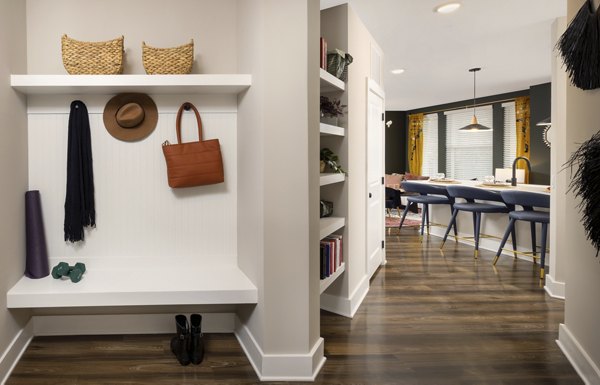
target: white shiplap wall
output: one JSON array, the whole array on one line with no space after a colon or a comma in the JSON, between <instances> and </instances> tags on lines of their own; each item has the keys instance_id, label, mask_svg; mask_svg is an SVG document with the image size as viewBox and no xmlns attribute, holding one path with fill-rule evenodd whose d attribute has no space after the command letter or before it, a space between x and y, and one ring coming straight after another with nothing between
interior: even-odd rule
<instances>
[{"instance_id":1,"label":"white shiplap wall","mask_svg":"<svg viewBox=\"0 0 600 385\"><path fill-rule=\"evenodd\" d=\"M92 137L97 227L86 232L85 242L74 244L64 242L63 231L69 103L78 97L62 98L41 97L29 99L29 188L40 190L49 256L53 258L78 257L85 261L84 257L133 257L164 258L166 262L175 258L190 257L204 261L209 265L237 263L237 112L230 108L210 108L211 102L199 97L179 97L159 95L154 98L159 110L158 126L150 136L140 142L124 142L114 139L104 128L102 113L105 104L111 96L97 96L82 99L88 106ZM175 120L177 105L189 99L199 108L204 124L204 139L219 138L221 145L225 171L225 184L172 190L167 184L166 167L160 144L168 139L172 143L176 143ZM185 113L183 122L184 142L197 137L193 113ZM235 106L234 96L229 104Z\"/></svg>"}]
</instances>

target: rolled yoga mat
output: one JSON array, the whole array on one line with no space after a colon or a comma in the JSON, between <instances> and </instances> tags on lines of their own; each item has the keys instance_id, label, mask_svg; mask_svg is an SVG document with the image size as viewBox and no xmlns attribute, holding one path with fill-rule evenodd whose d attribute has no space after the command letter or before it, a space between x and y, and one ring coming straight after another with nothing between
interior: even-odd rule
<instances>
[{"instance_id":1,"label":"rolled yoga mat","mask_svg":"<svg viewBox=\"0 0 600 385\"><path fill-rule=\"evenodd\" d=\"M34 190L25 192L26 210L26 260L25 275L30 278L42 278L49 275L49 265L45 235L43 223L40 194L38 190Z\"/></svg>"}]
</instances>

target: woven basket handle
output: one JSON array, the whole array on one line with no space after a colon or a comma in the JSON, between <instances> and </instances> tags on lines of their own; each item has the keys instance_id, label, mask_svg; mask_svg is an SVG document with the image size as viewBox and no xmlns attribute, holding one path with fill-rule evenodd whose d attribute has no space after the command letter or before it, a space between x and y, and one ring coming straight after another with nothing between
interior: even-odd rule
<instances>
[{"instance_id":1,"label":"woven basket handle","mask_svg":"<svg viewBox=\"0 0 600 385\"><path fill-rule=\"evenodd\" d=\"M181 138L181 121L183 110L193 110L196 116L197 123L198 129L199 141L202 141L202 122L198 111L193 104L189 102L184 102L181 106L178 111L176 119L176 130L178 143L180 144L182 143Z\"/></svg>"}]
</instances>

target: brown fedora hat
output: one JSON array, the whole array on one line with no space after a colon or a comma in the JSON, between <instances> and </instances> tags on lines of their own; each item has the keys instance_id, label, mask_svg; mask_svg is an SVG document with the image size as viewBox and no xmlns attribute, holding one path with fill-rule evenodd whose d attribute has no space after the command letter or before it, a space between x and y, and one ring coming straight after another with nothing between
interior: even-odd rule
<instances>
[{"instance_id":1,"label":"brown fedora hat","mask_svg":"<svg viewBox=\"0 0 600 385\"><path fill-rule=\"evenodd\" d=\"M104 109L103 118L106 129L111 135L117 139L125 141L135 141L143 139L153 132L156 126L158 118L158 114L156 105L152 99L146 94L138 93L123 93L115 96L109 100Z\"/></svg>"}]
</instances>

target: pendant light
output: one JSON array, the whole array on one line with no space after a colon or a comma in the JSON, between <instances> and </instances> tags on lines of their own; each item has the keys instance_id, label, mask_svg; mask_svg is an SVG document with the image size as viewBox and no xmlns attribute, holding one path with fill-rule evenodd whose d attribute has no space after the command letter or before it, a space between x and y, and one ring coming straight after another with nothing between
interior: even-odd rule
<instances>
[{"instance_id":1,"label":"pendant light","mask_svg":"<svg viewBox=\"0 0 600 385\"><path fill-rule=\"evenodd\" d=\"M480 68L472 68L468 70L473 73L474 80L473 93L474 94L473 101L473 116L470 124L466 126L459 129L459 130L464 131L478 132L479 131L488 131L492 129L490 127L484 126L478 123L476 115L476 73L482 69Z\"/></svg>"}]
</instances>

